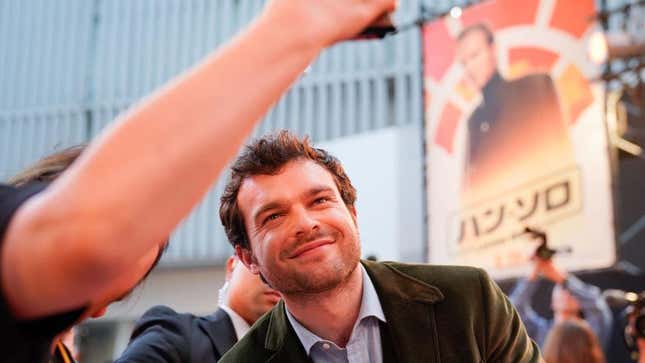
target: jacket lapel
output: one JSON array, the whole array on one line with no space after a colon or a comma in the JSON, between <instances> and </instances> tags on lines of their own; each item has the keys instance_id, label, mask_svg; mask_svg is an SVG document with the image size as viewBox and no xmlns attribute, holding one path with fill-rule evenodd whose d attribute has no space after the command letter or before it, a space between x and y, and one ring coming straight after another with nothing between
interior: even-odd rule
<instances>
[{"instance_id":1,"label":"jacket lapel","mask_svg":"<svg viewBox=\"0 0 645 363\"><path fill-rule=\"evenodd\" d=\"M362 261L377 291L387 322L392 339L392 343L399 362L439 362L438 335L435 322L433 304L445 298L439 289L405 274L388 264Z\"/></svg>"},{"instance_id":2,"label":"jacket lapel","mask_svg":"<svg viewBox=\"0 0 645 363\"><path fill-rule=\"evenodd\" d=\"M229 316L223 309L219 308L218 310L207 318L205 324L203 324L204 329L208 335L215 349L219 354L221 356L231 348L237 341L235 330Z\"/></svg>"},{"instance_id":3,"label":"jacket lapel","mask_svg":"<svg viewBox=\"0 0 645 363\"><path fill-rule=\"evenodd\" d=\"M265 348L275 352L266 362L292 362L296 363L303 362L310 362L308 356L293 329L287 319L283 300L280 300L276 308L271 311L270 319L265 341Z\"/></svg>"},{"instance_id":4,"label":"jacket lapel","mask_svg":"<svg viewBox=\"0 0 645 363\"><path fill-rule=\"evenodd\" d=\"M439 363L438 334L434 318L434 311L433 304L445 298L439 289L405 274L388 264L362 261L377 291L387 322L395 352L400 363L409 362L422 362ZM272 309L265 341L265 349L275 352L267 362L277 363L282 362L310 362L303 346L287 320L284 303L281 299L276 309Z\"/></svg>"}]
</instances>

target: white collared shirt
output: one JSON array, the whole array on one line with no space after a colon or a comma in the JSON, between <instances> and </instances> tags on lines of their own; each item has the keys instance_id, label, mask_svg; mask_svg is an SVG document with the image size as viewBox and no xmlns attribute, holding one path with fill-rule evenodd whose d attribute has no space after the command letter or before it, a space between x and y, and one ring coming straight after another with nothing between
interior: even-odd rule
<instances>
[{"instance_id":1,"label":"white collared shirt","mask_svg":"<svg viewBox=\"0 0 645 363\"><path fill-rule=\"evenodd\" d=\"M238 341L250 330L250 325L238 314L232 309L226 305L222 304L220 306L229 316L233 325Z\"/></svg>"},{"instance_id":2,"label":"white collared shirt","mask_svg":"<svg viewBox=\"0 0 645 363\"><path fill-rule=\"evenodd\" d=\"M329 362L360 363L366 362L379 363L383 362L379 321L386 322L384 314L375 288L363 266L359 264L362 272L363 288L360 310L348 342L345 348L341 348L332 342L319 337L300 324L285 306L287 317L305 350L314 363Z\"/></svg>"}]
</instances>

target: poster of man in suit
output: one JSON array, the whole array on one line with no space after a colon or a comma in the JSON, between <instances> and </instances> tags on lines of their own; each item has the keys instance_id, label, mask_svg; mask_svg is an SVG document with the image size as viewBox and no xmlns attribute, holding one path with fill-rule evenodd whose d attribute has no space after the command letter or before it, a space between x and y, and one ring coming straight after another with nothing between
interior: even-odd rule
<instances>
[{"instance_id":1,"label":"poster of man in suit","mask_svg":"<svg viewBox=\"0 0 645 363\"><path fill-rule=\"evenodd\" d=\"M538 165L549 162L557 162L562 169L573 164L571 143L555 85L548 73L531 73L515 79L505 79L499 72L494 35L485 23L477 23L463 29L456 38L456 60L463 67L466 82L481 94L481 100L467 120L467 137L462 187L465 192L472 194L501 175L501 169L523 167L522 174L526 175L531 169L536 171L534 177L540 177L541 171Z\"/></svg>"},{"instance_id":2,"label":"poster of man in suit","mask_svg":"<svg viewBox=\"0 0 645 363\"><path fill-rule=\"evenodd\" d=\"M465 9L460 17L447 16L426 25L423 30L426 112L429 260L433 262L472 264L487 268L497 277L509 277L522 274L526 268L527 254L535 247L521 234L526 226L547 231L554 246L572 251L566 256L558 256L564 266L573 269L589 269L603 267L613 264L615 252L609 164L602 103L604 89L594 80L600 70L585 57L586 39L595 27L589 20L594 12L593 1L531 0L521 4L509 0L485 1Z\"/></svg>"}]
</instances>

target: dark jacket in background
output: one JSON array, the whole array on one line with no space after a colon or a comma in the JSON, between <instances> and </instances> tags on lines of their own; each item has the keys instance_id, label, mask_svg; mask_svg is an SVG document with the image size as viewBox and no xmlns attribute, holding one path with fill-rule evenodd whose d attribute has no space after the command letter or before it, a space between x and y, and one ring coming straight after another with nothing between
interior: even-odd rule
<instances>
[{"instance_id":1,"label":"dark jacket in background","mask_svg":"<svg viewBox=\"0 0 645 363\"><path fill-rule=\"evenodd\" d=\"M225 311L220 308L214 313L204 317L200 317L189 314L180 314L165 306L158 306L150 309L137 321L129 343L121 357L117 359L115 363L135 362L140 363L148 362L187 363L216 363L224 353L232 347L237 340L235 331L229 316Z\"/></svg>"}]
</instances>

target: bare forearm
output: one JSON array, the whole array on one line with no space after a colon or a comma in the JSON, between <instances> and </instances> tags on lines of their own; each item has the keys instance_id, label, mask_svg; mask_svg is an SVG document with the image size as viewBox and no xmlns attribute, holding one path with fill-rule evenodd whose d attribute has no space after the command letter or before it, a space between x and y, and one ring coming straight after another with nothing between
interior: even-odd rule
<instances>
[{"instance_id":1,"label":"bare forearm","mask_svg":"<svg viewBox=\"0 0 645 363\"><path fill-rule=\"evenodd\" d=\"M111 229L143 245L129 247L135 254L150 247L150 236L160 241L201 198L262 116L296 78L319 50L304 48L293 39L282 37L281 29L264 25L261 20L235 42L207 59L198 67L127 114L91 148L78 165L54 187L51 198L78 201L73 210L87 211L93 219L92 210L99 210L113 217ZM140 223L144 218L156 223Z\"/></svg>"}]
</instances>

